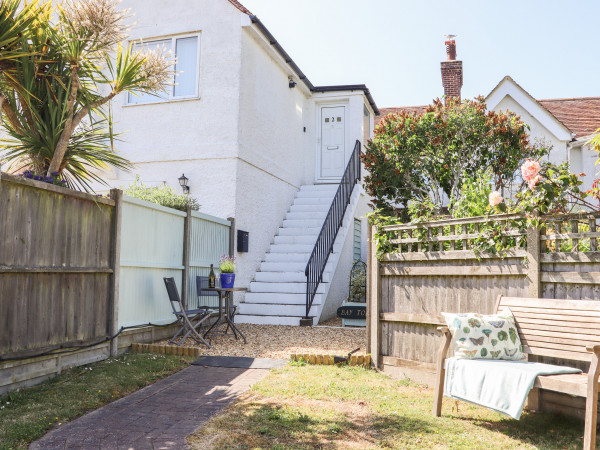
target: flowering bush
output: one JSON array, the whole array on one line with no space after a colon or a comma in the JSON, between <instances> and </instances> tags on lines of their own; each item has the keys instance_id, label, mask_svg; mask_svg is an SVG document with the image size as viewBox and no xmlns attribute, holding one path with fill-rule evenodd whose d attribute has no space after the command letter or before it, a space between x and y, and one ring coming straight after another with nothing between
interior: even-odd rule
<instances>
[{"instance_id":1,"label":"flowering bush","mask_svg":"<svg viewBox=\"0 0 600 450\"><path fill-rule=\"evenodd\" d=\"M187 194L177 194L172 187L167 185L159 186L147 186L140 180L139 176L136 176L135 182L124 188L123 189L124 194L129 196L179 210L186 211L188 204L194 210L199 210L200 206L197 200Z\"/></svg>"},{"instance_id":2,"label":"flowering bush","mask_svg":"<svg viewBox=\"0 0 600 450\"><path fill-rule=\"evenodd\" d=\"M68 187L67 181L60 176L58 172L54 172L49 176L41 175L37 175L31 170L26 170L20 175L24 178L40 181L55 185L64 187Z\"/></svg>"},{"instance_id":3,"label":"flowering bush","mask_svg":"<svg viewBox=\"0 0 600 450\"><path fill-rule=\"evenodd\" d=\"M221 256L219 264L221 274L222 273L234 273L235 271L235 257L233 256L229 256L225 254Z\"/></svg>"},{"instance_id":4,"label":"flowering bush","mask_svg":"<svg viewBox=\"0 0 600 450\"><path fill-rule=\"evenodd\" d=\"M516 171L524 158L538 158L547 153L547 149L531 144L527 132L528 126L512 113L488 111L482 97L475 100L462 102L451 98L444 104L438 99L421 114L405 112L387 115L377 126L373 138L365 147L365 153L362 158L368 173L365 177L365 187L375 207L383 210L385 214L392 214L398 206L406 209L411 202L431 201L440 211L444 194L449 198L458 198L465 189L464 183L467 177L474 177L482 167L488 168L492 171L494 187L498 189L511 185Z\"/></svg>"}]
</instances>

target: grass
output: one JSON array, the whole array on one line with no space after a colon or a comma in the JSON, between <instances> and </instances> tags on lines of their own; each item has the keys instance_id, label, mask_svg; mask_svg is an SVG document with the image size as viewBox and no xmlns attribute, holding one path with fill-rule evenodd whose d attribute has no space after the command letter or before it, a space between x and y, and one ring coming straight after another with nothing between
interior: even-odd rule
<instances>
[{"instance_id":1,"label":"grass","mask_svg":"<svg viewBox=\"0 0 600 450\"><path fill-rule=\"evenodd\" d=\"M111 358L104 361L71 369L54 378L34 387L19 390L0 397L0 449L26 448L29 443L41 437L53 427L62 424L120 398L188 366L190 361L194 359L180 356L135 353L123 355L117 358Z\"/></svg>"},{"instance_id":2,"label":"grass","mask_svg":"<svg viewBox=\"0 0 600 450\"><path fill-rule=\"evenodd\" d=\"M194 449L223 448L246 449L381 448L415 448L504 449L525 448L563 449L581 448L584 423L551 414L525 412L518 421L474 405L445 399L442 418L432 417L433 393L431 389L406 381L392 380L383 374L357 367L311 366L290 365L273 372L255 386L245 395L188 438L188 442Z\"/></svg>"}]
</instances>

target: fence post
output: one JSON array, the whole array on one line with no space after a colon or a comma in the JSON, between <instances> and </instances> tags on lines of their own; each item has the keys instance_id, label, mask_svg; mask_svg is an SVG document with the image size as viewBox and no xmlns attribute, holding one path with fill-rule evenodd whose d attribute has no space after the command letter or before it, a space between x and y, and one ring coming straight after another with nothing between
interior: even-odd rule
<instances>
[{"instance_id":1,"label":"fence post","mask_svg":"<svg viewBox=\"0 0 600 450\"><path fill-rule=\"evenodd\" d=\"M230 217L226 219L231 222L230 228L229 243L229 255L233 257L235 250L235 219L231 217Z\"/></svg>"},{"instance_id":2,"label":"fence post","mask_svg":"<svg viewBox=\"0 0 600 450\"><path fill-rule=\"evenodd\" d=\"M537 298L541 297L542 291L541 287L540 266L540 231L538 226L530 226L527 230L527 279L528 283L527 292L528 297Z\"/></svg>"},{"instance_id":3,"label":"fence post","mask_svg":"<svg viewBox=\"0 0 600 450\"><path fill-rule=\"evenodd\" d=\"M188 309L189 289L189 277L190 255L191 222L192 220L192 210L190 205L187 205L186 214L184 221L183 257L183 267L184 265L182 276L182 301L185 309Z\"/></svg>"},{"instance_id":4,"label":"fence post","mask_svg":"<svg viewBox=\"0 0 600 450\"><path fill-rule=\"evenodd\" d=\"M377 252L374 240L377 230L376 226L369 226L368 247L368 263L367 268L368 274L367 293L368 297L367 314L367 353L371 353L371 360L375 368L381 368L380 355L381 333L379 316L381 308L381 298L380 279L379 262L377 258Z\"/></svg>"},{"instance_id":5,"label":"fence post","mask_svg":"<svg viewBox=\"0 0 600 450\"><path fill-rule=\"evenodd\" d=\"M110 194L110 198L116 202L113 211L110 250L110 265L113 272L109 288L108 323L109 333L110 337L117 333L118 329L118 315L119 293L121 233L122 207L123 192L118 189L111 189ZM115 357L118 353L118 338L115 338L110 344L110 355Z\"/></svg>"}]
</instances>

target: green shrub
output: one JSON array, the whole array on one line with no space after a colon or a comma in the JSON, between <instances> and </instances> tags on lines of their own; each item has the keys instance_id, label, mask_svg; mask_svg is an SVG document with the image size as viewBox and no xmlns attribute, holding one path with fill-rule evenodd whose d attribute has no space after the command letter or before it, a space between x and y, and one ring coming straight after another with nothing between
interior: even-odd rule
<instances>
[{"instance_id":1,"label":"green shrub","mask_svg":"<svg viewBox=\"0 0 600 450\"><path fill-rule=\"evenodd\" d=\"M167 207L183 211L186 211L188 205L191 206L191 210L200 210L200 205L196 199L186 194L177 194L173 188L165 184L161 186L147 186L141 181L139 176L136 176L135 182L124 188L123 191L125 195L154 203Z\"/></svg>"}]
</instances>

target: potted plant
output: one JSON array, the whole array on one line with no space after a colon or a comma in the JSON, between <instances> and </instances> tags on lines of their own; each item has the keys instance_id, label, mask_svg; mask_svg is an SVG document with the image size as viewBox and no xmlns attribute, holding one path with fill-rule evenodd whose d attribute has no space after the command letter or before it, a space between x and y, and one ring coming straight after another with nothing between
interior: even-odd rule
<instances>
[{"instance_id":1,"label":"potted plant","mask_svg":"<svg viewBox=\"0 0 600 450\"><path fill-rule=\"evenodd\" d=\"M219 262L221 285L222 288L233 288L234 284L235 276L235 256L222 255Z\"/></svg>"}]
</instances>

